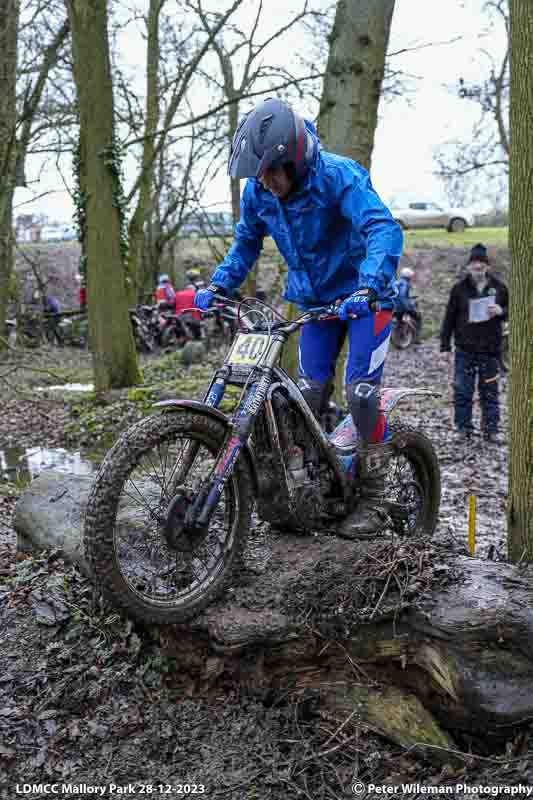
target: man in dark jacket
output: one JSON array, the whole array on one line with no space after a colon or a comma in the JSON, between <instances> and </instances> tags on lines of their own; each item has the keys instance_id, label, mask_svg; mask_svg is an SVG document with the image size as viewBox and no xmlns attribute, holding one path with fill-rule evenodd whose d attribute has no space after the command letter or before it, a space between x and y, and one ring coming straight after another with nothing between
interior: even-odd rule
<instances>
[{"instance_id":1,"label":"man in dark jacket","mask_svg":"<svg viewBox=\"0 0 533 800\"><path fill-rule=\"evenodd\" d=\"M506 286L489 272L487 250L481 243L471 249L466 276L452 287L441 330L441 352L451 353L451 336L455 339L455 373L454 390L455 424L460 437L469 439L473 431L472 416L473 398L477 379L482 415L483 436L489 441L496 440L500 416L498 394L499 363L502 339L502 324L507 317L508 303L508 292Z\"/></svg>"},{"instance_id":2,"label":"man in dark jacket","mask_svg":"<svg viewBox=\"0 0 533 800\"><path fill-rule=\"evenodd\" d=\"M300 386L309 405L318 415L326 407L336 362L346 336L350 344L345 377L349 409L363 443L381 444L387 435L385 417L380 410L378 391L390 338L396 269L401 255L403 240L401 229L374 190L367 171L355 161L322 150L314 126L278 98L269 98L258 105L242 122L233 139L228 168L231 177L248 179L242 192L240 222L236 225L234 245L212 276L212 284L196 294L196 305L205 310L213 301L215 291L228 293L239 287L261 252L264 237L271 235L288 266L286 299L305 309L340 301L338 321L315 321L303 327L300 342ZM362 486L363 499L358 508L352 534L375 532L382 526L379 509L384 490L384 476L375 475Z\"/></svg>"}]
</instances>

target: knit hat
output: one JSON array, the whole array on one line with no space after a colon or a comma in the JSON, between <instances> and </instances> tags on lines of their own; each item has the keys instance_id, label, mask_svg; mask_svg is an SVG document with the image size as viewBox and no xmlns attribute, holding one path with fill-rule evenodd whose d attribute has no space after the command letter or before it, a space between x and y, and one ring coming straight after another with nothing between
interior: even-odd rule
<instances>
[{"instance_id":1,"label":"knit hat","mask_svg":"<svg viewBox=\"0 0 533 800\"><path fill-rule=\"evenodd\" d=\"M486 247L479 243L472 247L467 264L469 264L475 261L483 262L489 265L489 261Z\"/></svg>"}]
</instances>

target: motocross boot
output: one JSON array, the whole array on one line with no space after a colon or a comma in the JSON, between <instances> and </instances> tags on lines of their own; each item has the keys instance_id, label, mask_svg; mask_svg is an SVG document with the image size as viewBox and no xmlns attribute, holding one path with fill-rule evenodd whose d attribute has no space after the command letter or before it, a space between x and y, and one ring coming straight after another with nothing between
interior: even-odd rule
<instances>
[{"instance_id":1,"label":"motocross boot","mask_svg":"<svg viewBox=\"0 0 533 800\"><path fill-rule=\"evenodd\" d=\"M366 538L382 531L391 524L390 517L384 508L386 480L391 453L391 448L388 442L365 446L361 451L359 465L361 495L356 509L343 520L338 530L338 534L344 538L351 539Z\"/></svg>"}]
</instances>

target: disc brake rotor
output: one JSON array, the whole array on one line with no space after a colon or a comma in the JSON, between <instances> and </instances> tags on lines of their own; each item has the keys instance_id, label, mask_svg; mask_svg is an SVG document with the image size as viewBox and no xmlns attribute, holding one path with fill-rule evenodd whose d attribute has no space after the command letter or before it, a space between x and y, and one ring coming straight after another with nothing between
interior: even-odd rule
<instances>
[{"instance_id":1,"label":"disc brake rotor","mask_svg":"<svg viewBox=\"0 0 533 800\"><path fill-rule=\"evenodd\" d=\"M416 526L418 516L423 508L424 498L423 490L420 484L414 480L403 482L394 500L390 505L388 511L396 528L403 532L414 530Z\"/></svg>"},{"instance_id":2,"label":"disc brake rotor","mask_svg":"<svg viewBox=\"0 0 533 800\"><path fill-rule=\"evenodd\" d=\"M200 528L196 527L193 529L186 524L186 515L193 503L193 498L187 495L184 491L180 491L174 496L170 502L166 512L166 517L162 527L164 536L168 546L173 550L177 552L191 553L192 549L204 540L208 532L208 526Z\"/></svg>"}]
</instances>

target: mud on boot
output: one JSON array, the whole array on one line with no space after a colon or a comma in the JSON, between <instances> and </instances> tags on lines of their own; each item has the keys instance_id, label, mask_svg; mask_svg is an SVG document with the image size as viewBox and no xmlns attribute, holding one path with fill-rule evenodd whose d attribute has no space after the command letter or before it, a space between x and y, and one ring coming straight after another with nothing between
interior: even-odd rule
<instances>
[{"instance_id":1,"label":"mud on boot","mask_svg":"<svg viewBox=\"0 0 533 800\"><path fill-rule=\"evenodd\" d=\"M384 506L386 499L385 492L388 467L392 452L390 444L386 442L378 444L369 445L362 450L359 457L359 467L361 495L356 508L340 525L338 534L344 538L353 539L368 537L380 532L391 525L391 520Z\"/></svg>"}]
</instances>

